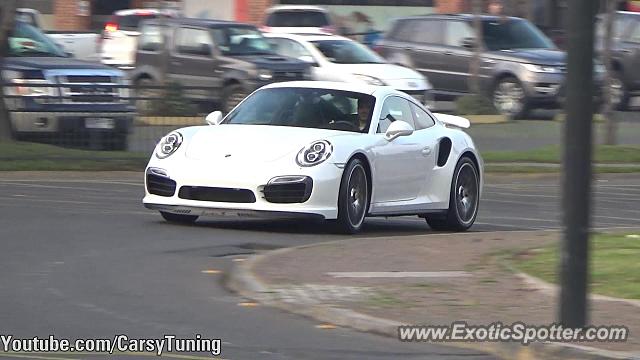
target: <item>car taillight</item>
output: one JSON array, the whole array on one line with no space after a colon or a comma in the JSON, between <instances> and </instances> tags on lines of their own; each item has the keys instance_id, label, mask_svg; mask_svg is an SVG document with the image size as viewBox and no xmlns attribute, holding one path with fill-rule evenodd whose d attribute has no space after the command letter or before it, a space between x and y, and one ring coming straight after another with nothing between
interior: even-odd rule
<instances>
[{"instance_id":1,"label":"car taillight","mask_svg":"<svg viewBox=\"0 0 640 360\"><path fill-rule=\"evenodd\" d=\"M114 32L118 30L118 25L119 24L110 22L105 25L105 33L107 33Z\"/></svg>"},{"instance_id":2,"label":"car taillight","mask_svg":"<svg viewBox=\"0 0 640 360\"><path fill-rule=\"evenodd\" d=\"M331 26L325 26L321 28L321 31L330 34L335 34L336 32L336 31L335 27Z\"/></svg>"}]
</instances>

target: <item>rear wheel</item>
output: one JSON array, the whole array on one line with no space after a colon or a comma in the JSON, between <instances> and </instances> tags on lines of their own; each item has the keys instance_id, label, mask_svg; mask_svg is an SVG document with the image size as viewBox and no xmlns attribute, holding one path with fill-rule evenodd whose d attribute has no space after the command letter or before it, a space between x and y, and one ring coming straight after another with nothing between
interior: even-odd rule
<instances>
[{"instance_id":1,"label":"rear wheel","mask_svg":"<svg viewBox=\"0 0 640 360\"><path fill-rule=\"evenodd\" d=\"M616 71L611 74L611 84L610 88L611 100L612 108L619 111L623 111L627 109L629 101L629 94L625 85L623 81L620 73Z\"/></svg>"},{"instance_id":2,"label":"rear wheel","mask_svg":"<svg viewBox=\"0 0 640 360\"><path fill-rule=\"evenodd\" d=\"M463 157L458 163L455 169L450 192L450 196L449 207L445 215L432 215L426 217L426 221L432 229L439 231L464 231L471 227L475 220L477 215L479 203L479 182L478 169L472 160L467 157Z\"/></svg>"},{"instance_id":3,"label":"rear wheel","mask_svg":"<svg viewBox=\"0 0 640 360\"><path fill-rule=\"evenodd\" d=\"M348 163L343 173L339 192L338 203L338 218L337 223L341 232L352 234L357 233L362 227L369 205L369 189L367 175L363 162L359 159L353 159Z\"/></svg>"},{"instance_id":4,"label":"rear wheel","mask_svg":"<svg viewBox=\"0 0 640 360\"><path fill-rule=\"evenodd\" d=\"M185 224L193 224L198 218L198 216L194 215L184 215L171 213L160 211L161 216L168 222L174 223Z\"/></svg>"}]
</instances>

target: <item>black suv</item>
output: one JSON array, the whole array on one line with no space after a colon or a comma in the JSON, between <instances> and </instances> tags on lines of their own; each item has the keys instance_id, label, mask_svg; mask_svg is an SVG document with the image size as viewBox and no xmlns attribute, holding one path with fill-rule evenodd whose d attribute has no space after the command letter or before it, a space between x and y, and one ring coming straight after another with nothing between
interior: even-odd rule
<instances>
[{"instance_id":1,"label":"black suv","mask_svg":"<svg viewBox=\"0 0 640 360\"><path fill-rule=\"evenodd\" d=\"M272 82L302 80L310 77L309 64L299 60L276 55L258 29L252 25L233 22L183 18L181 19L149 20L142 24L136 57L136 69L131 73L134 84L141 87L158 84L166 67L166 81L176 83L185 86L185 95L196 101L221 103L223 111L228 112L251 92L264 85ZM187 86L201 87L190 91ZM210 86L211 90L202 90Z\"/></svg>"},{"instance_id":2,"label":"black suv","mask_svg":"<svg viewBox=\"0 0 640 360\"><path fill-rule=\"evenodd\" d=\"M481 58L480 81L483 92L492 100L497 110L506 115L516 118L525 117L529 110L535 108L554 108L559 106L566 69L566 56L537 28L527 20L513 17L481 16L485 43L480 44L482 51ZM378 48L380 53L392 62L414 68L426 76L433 85L436 100L450 100L469 92L468 86L476 36L473 27L473 15L465 14L450 15L428 15L397 19Z\"/></svg>"},{"instance_id":3,"label":"black suv","mask_svg":"<svg viewBox=\"0 0 640 360\"><path fill-rule=\"evenodd\" d=\"M612 77L613 103L618 110L624 110L628 107L631 96L640 96L640 13L624 12L617 12L614 24L614 33L611 50L613 75ZM600 17L597 29L597 41L596 46L597 50L601 52L604 44L604 22L602 17Z\"/></svg>"}]
</instances>

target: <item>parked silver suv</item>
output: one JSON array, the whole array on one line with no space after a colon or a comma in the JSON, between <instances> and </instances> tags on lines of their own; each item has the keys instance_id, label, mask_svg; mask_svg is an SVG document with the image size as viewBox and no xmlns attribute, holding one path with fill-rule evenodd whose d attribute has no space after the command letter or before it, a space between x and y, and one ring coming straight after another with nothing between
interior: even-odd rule
<instances>
[{"instance_id":1,"label":"parked silver suv","mask_svg":"<svg viewBox=\"0 0 640 360\"><path fill-rule=\"evenodd\" d=\"M482 46L480 77L482 90L492 101L499 112L514 118L523 118L532 108L555 108L561 104L566 68L566 54L560 50L537 28L527 20L513 17L481 16L484 40ZM414 68L428 77L433 85L436 100L450 100L469 92L470 67L477 38L473 28L473 15L458 14L454 15L430 15L398 19L379 46L380 53L392 62Z\"/></svg>"}]
</instances>

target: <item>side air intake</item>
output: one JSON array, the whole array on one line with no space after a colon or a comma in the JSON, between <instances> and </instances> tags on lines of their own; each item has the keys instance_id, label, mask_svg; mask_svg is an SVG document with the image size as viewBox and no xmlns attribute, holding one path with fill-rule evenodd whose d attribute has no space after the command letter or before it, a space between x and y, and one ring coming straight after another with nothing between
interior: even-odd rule
<instances>
[{"instance_id":1,"label":"side air intake","mask_svg":"<svg viewBox=\"0 0 640 360\"><path fill-rule=\"evenodd\" d=\"M449 157L451 151L452 143L450 139L445 137L440 140L439 145L439 150L438 154L437 165L438 167L442 167L446 164Z\"/></svg>"}]
</instances>

